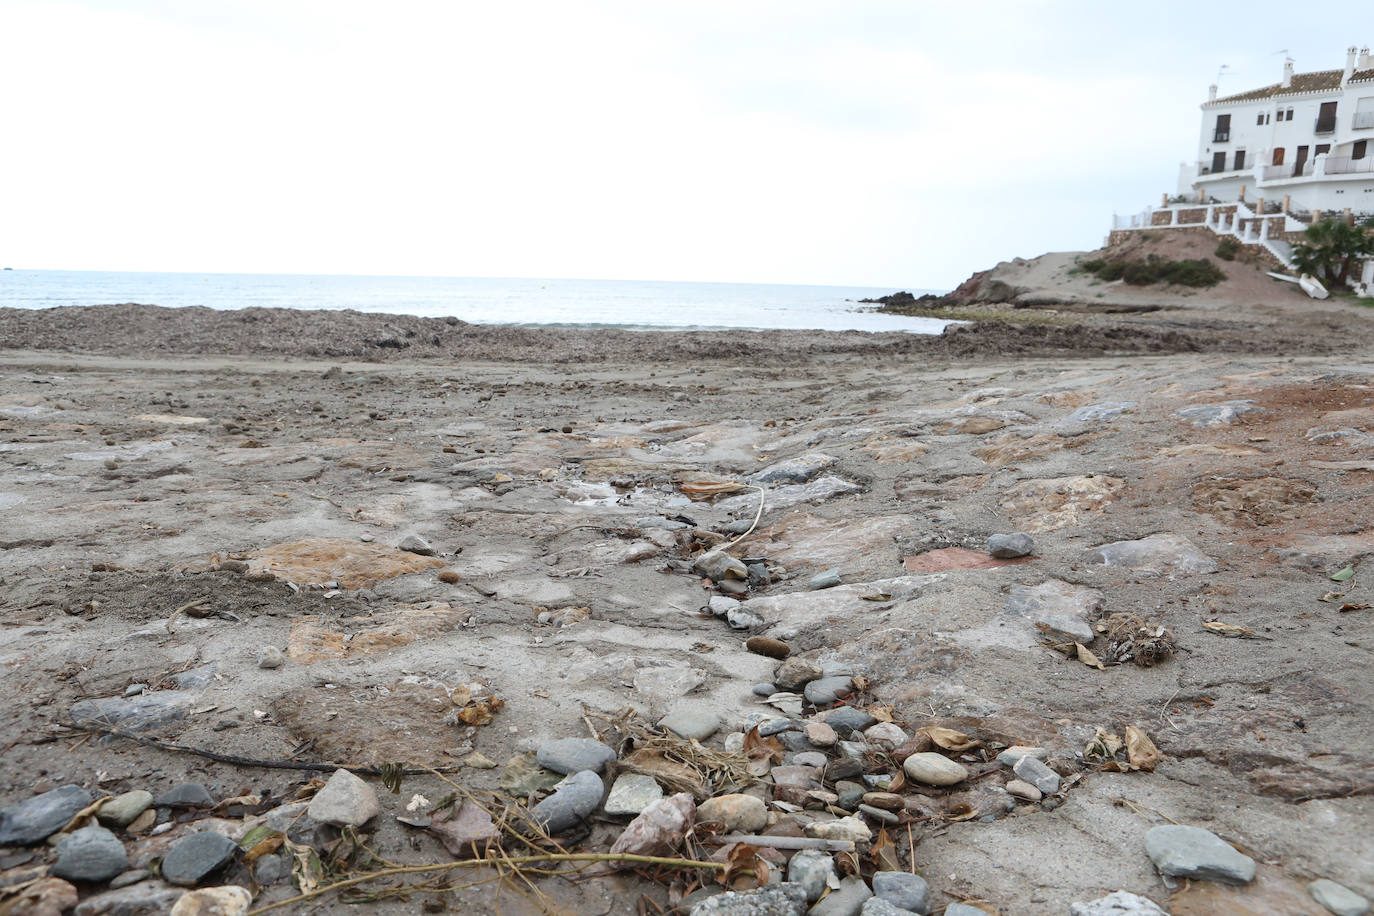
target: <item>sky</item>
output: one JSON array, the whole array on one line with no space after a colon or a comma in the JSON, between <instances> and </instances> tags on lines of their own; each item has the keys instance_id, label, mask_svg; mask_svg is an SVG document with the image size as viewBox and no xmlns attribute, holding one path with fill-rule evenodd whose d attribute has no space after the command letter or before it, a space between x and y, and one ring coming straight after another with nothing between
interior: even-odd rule
<instances>
[{"instance_id":1,"label":"sky","mask_svg":"<svg viewBox=\"0 0 1374 916\"><path fill-rule=\"evenodd\" d=\"M1366 1L1327 0L1319 17L1297 16L1291 3L1210 4L961 0L957 5L906 0L600 0L529 2L294 0L0 0L0 264L20 268L642 279L947 288L1000 260L1101 245L1113 212L1135 212L1175 189L1179 162L1195 157L1201 103L1220 72L1222 95L1277 82L1286 51L1302 71L1342 67L1349 44L1374 44L1374 21Z\"/></svg>"}]
</instances>

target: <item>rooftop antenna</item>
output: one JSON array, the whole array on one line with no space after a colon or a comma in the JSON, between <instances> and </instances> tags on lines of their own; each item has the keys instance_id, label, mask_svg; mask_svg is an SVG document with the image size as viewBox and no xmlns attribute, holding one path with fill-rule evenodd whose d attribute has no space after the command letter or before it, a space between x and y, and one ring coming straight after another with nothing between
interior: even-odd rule
<instances>
[{"instance_id":1,"label":"rooftop antenna","mask_svg":"<svg viewBox=\"0 0 1374 916\"><path fill-rule=\"evenodd\" d=\"M1223 63L1219 67L1215 81L1218 85L1223 77L1224 76L1229 74L1225 73L1230 69L1228 64Z\"/></svg>"}]
</instances>

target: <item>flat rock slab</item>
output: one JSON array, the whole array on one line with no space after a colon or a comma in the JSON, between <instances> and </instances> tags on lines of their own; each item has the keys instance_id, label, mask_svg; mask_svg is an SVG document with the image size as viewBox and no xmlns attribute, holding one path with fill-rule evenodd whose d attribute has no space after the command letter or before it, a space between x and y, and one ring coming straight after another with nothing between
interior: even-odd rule
<instances>
[{"instance_id":1,"label":"flat rock slab","mask_svg":"<svg viewBox=\"0 0 1374 916\"><path fill-rule=\"evenodd\" d=\"M1153 828L1146 833L1144 839L1146 853L1161 873L1170 877L1211 880L1231 884L1243 884L1253 880L1255 873L1255 861L1209 831L1201 828L1183 825L1164 825Z\"/></svg>"},{"instance_id":2,"label":"flat rock slab","mask_svg":"<svg viewBox=\"0 0 1374 916\"><path fill-rule=\"evenodd\" d=\"M832 520L804 512L798 512L752 536L741 545L749 556L766 556L789 567L805 567L815 569L851 565L856 557L867 557L875 565L895 565L898 558L895 538L914 529L913 520L908 516L882 516Z\"/></svg>"},{"instance_id":3,"label":"flat rock slab","mask_svg":"<svg viewBox=\"0 0 1374 916\"><path fill-rule=\"evenodd\" d=\"M1035 534L1054 531L1082 524L1090 515L1109 505L1126 486L1123 479L1103 475L1075 475L1063 477L1038 479L1025 481L1009 488L999 505L1011 518L1019 519L1024 532Z\"/></svg>"},{"instance_id":4,"label":"flat rock slab","mask_svg":"<svg viewBox=\"0 0 1374 916\"><path fill-rule=\"evenodd\" d=\"M1319 879L1308 884L1307 889L1312 898L1336 916L1362 916L1369 911L1369 901L1342 885L1328 879Z\"/></svg>"},{"instance_id":5,"label":"flat rock slab","mask_svg":"<svg viewBox=\"0 0 1374 916\"><path fill-rule=\"evenodd\" d=\"M1023 618L1034 624L1043 624L1051 631L1087 645L1095 638L1090 621L1102 609L1104 598L1100 591L1057 580L1050 580L1036 586L1012 585L1007 594L1006 613Z\"/></svg>"},{"instance_id":6,"label":"flat rock slab","mask_svg":"<svg viewBox=\"0 0 1374 916\"><path fill-rule=\"evenodd\" d=\"M746 483L758 485L795 484L806 483L821 471L830 467L837 463L838 459L828 454L812 452L778 462L745 478Z\"/></svg>"},{"instance_id":7,"label":"flat rock slab","mask_svg":"<svg viewBox=\"0 0 1374 916\"><path fill-rule=\"evenodd\" d=\"M192 834L178 841L163 858L161 866L161 876L169 883L182 886L194 886L228 864L238 850L237 844L225 836L212 832L201 832Z\"/></svg>"},{"instance_id":8,"label":"flat rock slab","mask_svg":"<svg viewBox=\"0 0 1374 916\"><path fill-rule=\"evenodd\" d=\"M308 665L322 660L356 658L376 655L412 643L419 639L433 638L451 630L469 618L471 612L442 602L425 602L332 623L321 617L309 615L297 618L291 625L286 654L292 662Z\"/></svg>"},{"instance_id":9,"label":"flat rock slab","mask_svg":"<svg viewBox=\"0 0 1374 916\"><path fill-rule=\"evenodd\" d=\"M1069 428L1104 424L1136 407L1136 402L1128 401L1106 401L1079 407L1061 419L1058 425Z\"/></svg>"},{"instance_id":10,"label":"flat rock slab","mask_svg":"<svg viewBox=\"0 0 1374 916\"><path fill-rule=\"evenodd\" d=\"M931 584L940 581L945 577L937 575L907 576L839 586L805 592L751 599L743 603L744 610L762 619L767 627L778 630L779 638L788 638L781 633L803 632L827 624L827 619L833 617L847 617L870 612L879 604L909 599Z\"/></svg>"},{"instance_id":11,"label":"flat rock slab","mask_svg":"<svg viewBox=\"0 0 1374 916\"><path fill-rule=\"evenodd\" d=\"M445 565L443 561L434 557L427 557L382 545L341 538L310 538L299 541L276 545L251 552L244 557L249 564L249 574L264 574L299 585L323 586L331 582L344 589L363 589L394 577Z\"/></svg>"},{"instance_id":12,"label":"flat rock slab","mask_svg":"<svg viewBox=\"0 0 1374 916\"><path fill-rule=\"evenodd\" d=\"M1260 865L1253 881L1240 887L1209 881L1193 881L1173 894L1167 902L1168 912L1174 916L1331 916L1331 912L1314 901L1303 884L1282 872L1278 867Z\"/></svg>"},{"instance_id":13,"label":"flat rock slab","mask_svg":"<svg viewBox=\"0 0 1374 916\"><path fill-rule=\"evenodd\" d=\"M1085 556L1088 563L1127 568L1138 574L1152 576L1204 574L1216 572L1218 567L1215 562L1184 537L1174 534L1157 534L1142 539L1109 543L1089 550Z\"/></svg>"},{"instance_id":14,"label":"flat rock slab","mask_svg":"<svg viewBox=\"0 0 1374 916\"><path fill-rule=\"evenodd\" d=\"M77 785L66 785L0 810L0 846L36 844L40 842L63 827L92 801L91 795Z\"/></svg>"},{"instance_id":15,"label":"flat rock slab","mask_svg":"<svg viewBox=\"0 0 1374 916\"><path fill-rule=\"evenodd\" d=\"M634 773L624 773L617 777L605 802L604 811L608 816L639 815L645 808L664 797L664 791L653 777Z\"/></svg>"},{"instance_id":16,"label":"flat rock slab","mask_svg":"<svg viewBox=\"0 0 1374 916\"><path fill-rule=\"evenodd\" d=\"M903 567L909 571L923 573L935 573L956 570L989 570L1024 564L1030 562L1032 558L1027 556L1000 559L985 552L959 547L950 547L930 551L904 558Z\"/></svg>"},{"instance_id":17,"label":"flat rock slab","mask_svg":"<svg viewBox=\"0 0 1374 916\"><path fill-rule=\"evenodd\" d=\"M1093 901L1085 903L1074 902L1070 907L1070 916L1170 916L1163 910L1149 899L1127 892L1119 891Z\"/></svg>"},{"instance_id":18,"label":"flat rock slab","mask_svg":"<svg viewBox=\"0 0 1374 916\"><path fill-rule=\"evenodd\" d=\"M1232 425L1240 416L1261 410L1252 400L1236 400L1217 404L1193 406L1176 411L1174 415L1198 428L1207 428Z\"/></svg>"},{"instance_id":19,"label":"flat rock slab","mask_svg":"<svg viewBox=\"0 0 1374 916\"><path fill-rule=\"evenodd\" d=\"M163 690L127 698L117 697L77 701L70 709L71 718L77 726L108 726L130 731L141 731L160 727L181 720L197 699L199 693L180 690Z\"/></svg>"},{"instance_id":20,"label":"flat rock slab","mask_svg":"<svg viewBox=\"0 0 1374 916\"><path fill-rule=\"evenodd\" d=\"M803 484L793 484L767 488L763 493L765 511L788 508L804 503L819 502L838 496L862 491L863 487L833 476L828 476ZM756 511L761 497L756 491L722 500L716 507L732 513Z\"/></svg>"}]
</instances>

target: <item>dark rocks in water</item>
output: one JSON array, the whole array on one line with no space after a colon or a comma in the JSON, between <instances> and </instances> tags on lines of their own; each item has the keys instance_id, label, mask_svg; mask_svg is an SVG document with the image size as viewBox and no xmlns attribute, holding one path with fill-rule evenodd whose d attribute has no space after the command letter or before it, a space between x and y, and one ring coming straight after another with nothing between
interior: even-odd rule
<instances>
[{"instance_id":1,"label":"dark rocks in water","mask_svg":"<svg viewBox=\"0 0 1374 916\"><path fill-rule=\"evenodd\" d=\"M937 307L944 304L944 297L933 294L924 294L918 297L908 291L900 291L889 295L875 298L857 300L862 304L876 304L884 306L909 306L920 305L932 307Z\"/></svg>"}]
</instances>

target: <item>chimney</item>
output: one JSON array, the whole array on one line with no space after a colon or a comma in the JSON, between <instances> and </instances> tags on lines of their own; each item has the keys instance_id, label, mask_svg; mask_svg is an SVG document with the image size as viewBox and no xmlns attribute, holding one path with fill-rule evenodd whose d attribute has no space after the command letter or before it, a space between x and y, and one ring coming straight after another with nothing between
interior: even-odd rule
<instances>
[{"instance_id":1,"label":"chimney","mask_svg":"<svg viewBox=\"0 0 1374 916\"><path fill-rule=\"evenodd\" d=\"M1215 101L1217 97L1218 87L1215 83L1209 86L1208 101Z\"/></svg>"},{"instance_id":2,"label":"chimney","mask_svg":"<svg viewBox=\"0 0 1374 916\"><path fill-rule=\"evenodd\" d=\"M1361 50L1357 62L1357 69L1361 70L1368 69L1374 65L1374 61L1371 60L1370 47L1364 46Z\"/></svg>"},{"instance_id":3,"label":"chimney","mask_svg":"<svg viewBox=\"0 0 1374 916\"><path fill-rule=\"evenodd\" d=\"M1281 83L1282 88L1291 88L1294 72L1294 62L1292 58L1287 58L1284 63L1283 72Z\"/></svg>"},{"instance_id":4,"label":"chimney","mask_svg":"<svg viewBox=\"0 0 1374 916\"><path fill-rule=\"evenodd\" d=\"M1355 71L1357 56L1357 47L1353 45L1347 49L1347 60L1342 75L1340 83L1341 87L1345 88L1350 78L1351 74Z\"/></svg>"}]
</instances>

